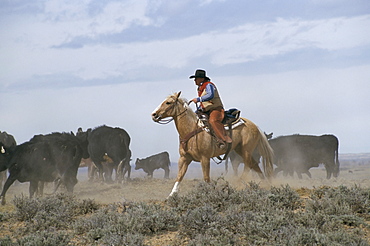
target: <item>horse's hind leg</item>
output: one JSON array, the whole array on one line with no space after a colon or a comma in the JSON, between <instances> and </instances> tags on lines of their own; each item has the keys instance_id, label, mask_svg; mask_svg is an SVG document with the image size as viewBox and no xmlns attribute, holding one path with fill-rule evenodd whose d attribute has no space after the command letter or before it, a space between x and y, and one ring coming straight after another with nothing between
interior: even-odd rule
<instances>
[{"instance_id":1,"label":"horse's hind leg","mask_svg":"<svg viewBox=\"0 0 370 246\"><path fill-rule=\"evenodd\" d=\"M252 169L256 172L257 172L258 176L262 179L265 179L265 177L257 162L252 158L252 163L251 161L252 165Z\"/></svg>"},{"instance_id":2,"label":"horse's hind leg","mask_svg":"<svg viewBox=\"0 0 370 246\"><path fill-rule=\"evenodd\" d=\"M253 159L251 154L247 151L246 151L241 155L243 158L244 164L244 168L243 173L241 177L244 178L245 178L247 174L248 174L251 169L257 172L258 176L262 179L264 179L265 178L257 162Z\"/></svg>"},{"instance_id":3,"label":"horse's hind leg","mask_svg":"<svg viewBox=\"0 0 370 246\"><path fill-rule=\"evenodd\" d=\"M238 151L237 152L243 159L244 165L244 169L242 174L240 178L244 179L246 177L250 170L252 165L251 164L252 160L252 156L246 151L241 153L242 152Z\"/></svg>"}]
</instances>

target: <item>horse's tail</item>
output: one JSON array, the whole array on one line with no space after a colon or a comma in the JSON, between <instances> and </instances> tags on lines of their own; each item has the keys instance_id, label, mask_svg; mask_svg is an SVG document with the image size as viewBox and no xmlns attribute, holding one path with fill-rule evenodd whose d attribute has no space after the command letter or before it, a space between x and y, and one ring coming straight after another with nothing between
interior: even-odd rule
<instances>
[{"instance_id":1,"label":"horse's tail","mask_svg":"<svg viewBox=\"0 0 370 246\"><path fill-rule=\"evenodd\" d=\"M257 147L260 154L262 158L262 162L265 176L269 179L272 177L273 177L273 159L274 153L273 155L273 150L270 145L264 133L259 129L259 130L261 137L258 143Z\"/></svg>"}]
</instances>

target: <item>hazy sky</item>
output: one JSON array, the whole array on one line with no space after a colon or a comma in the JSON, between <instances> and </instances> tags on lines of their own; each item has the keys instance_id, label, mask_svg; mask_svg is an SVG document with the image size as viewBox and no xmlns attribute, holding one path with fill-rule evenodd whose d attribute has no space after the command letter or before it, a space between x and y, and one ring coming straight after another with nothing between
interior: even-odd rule
<instances>
[{"instance_id":1,"label":"hazy sky","mask_svg":"<svg viewBox=\"0 0 370 246\"><path fill-rule=\"evenodd\" d=\"M188 78L198 68L204 68L218 88L226 108L236 107L242 110L242 115L256 123L263 130L276 136L294 134L334 134L340 139L340 153L355 153L370 152L370 34L370 2L366 0L285 0L281 1L223 0L151 0L114 1L88 0L0 0L0 130L13 134L19 144L29 140L33 135L61 131L76 131L78 127L93 128L103 124L124 128L131 135L133 158L144 157L166 150L170 152L171 160L176 161L178 157L178 137L174 124L158 125L151 120L150 114L168 95L182 90L182 97L190 99L196 96L196 85Z\"/></svg>"}]
</instances>

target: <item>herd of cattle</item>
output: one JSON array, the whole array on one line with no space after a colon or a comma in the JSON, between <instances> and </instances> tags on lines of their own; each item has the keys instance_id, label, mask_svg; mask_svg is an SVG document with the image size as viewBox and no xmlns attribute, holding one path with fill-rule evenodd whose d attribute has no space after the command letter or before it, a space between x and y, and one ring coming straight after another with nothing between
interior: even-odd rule
<instances>
[{"instance_id":1,"label":"herd of cattle","mask_svg":"<svg viewBox=\"0 0 370 246\"><path fill-rule=\"evenodd\" d=\"M17 180L21 182L30 182L29 194L32 198L36 192L42 192L44 182L54 182L54 193L62 183L70 193L77 182L77 176L78 168L82 166L88 166L88 174L89 180L97 179L108 183L113 182L112 176L114 170L116 182L122 181L125 175L130 179L131 169L130 161L132 154L130 148L130 136L124 129L110 127L106 125L84 131L80 127L76 133L53 133L46 135L35 135L32 139L18 146L13 136L5 132L0 132L0 186L3 180L6 180L0 195L1 203L5 205L5 195L9 187ZM270 145L274 151L275 175L282 170L284 175L292 175L295 171L300 179L304 173L311 177L309 169L324 164L328 178L339 176L339 167L338 154L339 140L333 135L312 136L308 135L292 135L272 138L272 133L267 136ZM142 169L152 178L154 170L161 168L165 171L165 178L169 178L170 168L170 160L168 152L164 152L142 159L137 159L135 163L135 170ZM229 156L235 175L237 175L238 166L244 161L234 152L230 152ZM253 155L254 164L258 165L260 157L257 151ZM225 163L227 169L228 161Z\"/></svg>"},{"instance_id":2,"label":"herd of cattle","mask_svg":"<svg viewBox=\"0 0 370 246\"><path fill-rule=\"evenodd\" d=\"M108 183L113 181L112 174L115 169L117 181L122 181L125 174L130 178L131 168L130 163L131 157L130 142L131 140L129 134L125 130L117 127L113 128L106 125L84 131L80 127L75 135L74 133L53 133L46 135L36 135L31 139L23 144L17 145L13 136L5 132L0 132L0 172L4 172L6 180L0 195L1 203L5 205L5 195L10 186L17 180L22 183L25 182L30 182L29 194L31 198L38 192L42 193L44 182L54 182L54 193L62 183L70 193L73 189L77 182L77 173L82 160L93 163L90 167L90 173L95 168L99 180L104 181ZM169 168L170 162L168 152L163 153L137 161L136 170L141 168L152 177L154 169L161 168L165 169L165 177L169 177ZM5 174L7 169L9 176ZM89 157L91 161L87 161ZM157 164L153 164L154 160Z\"/></svg>"}]
</instances>

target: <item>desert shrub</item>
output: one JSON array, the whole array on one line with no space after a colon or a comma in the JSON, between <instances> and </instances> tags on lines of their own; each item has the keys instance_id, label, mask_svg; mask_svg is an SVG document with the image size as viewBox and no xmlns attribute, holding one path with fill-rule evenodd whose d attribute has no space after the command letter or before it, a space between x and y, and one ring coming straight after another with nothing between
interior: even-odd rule
<instances>
[{"instance_id":1,"label":"desert shrub","mask_svg":"<svg viewBox=\"0 0 370 246\"><path fill-rule=\"evenodd\" d=\"M208 185L202 182L191 192L185 196L176 195L168 199L167 204L175 209L181 215L180 236L190 238L189 245L241 245L245 244L252 245L313 245L320 244L329 246L331 242L350 241L351 237L360 238L344 229L344 225L351 226L366 226L362 218L355 215L347 202L343 202L333 196L327 196L328 192L332 192L330 188L318 191L317 196L306 202L306 210L303 201L296 192L288 186L273 187L269 190L260 188L258 184L251 182L242 190L234 190L224 180L220 185L218 180Z\"/></svg>"},{"instance_id":2,"label":"desert shrub","mask_svg":"<svg viewBox=\"0 0 370 246\"><path fill-rule=\"evenodd\" d=\"M38 245L68 245L70 242L70 236L67 232L61 231L38 231L34 233L32 233L17 240L15 245L40 246Z\"/></svg>"},{"instance_id":3,"label":"desert shrub","mask_svg":"<svg viewBox=\"0 0 370 246\"><path fill-rule=\"evenodd\" d=\"M119 213L117 212L118 208L116 204L112 204L105 207L103 207L96 211L95 213L88 217L83 217L78 219L74 222L72 226L74 230L77 234L82 234L86 233L90 231L96 230L91 237L95 240L95 239L99 239L102 237L99 235L104 233L102 231L101 234L99 230L105 228L111 224L116 224L118 221Z\"/></svg>"},{"instance_id":4,"label":"desert shrub","mask_svg":"<svg viewBox=\"0 0 370 246\"><path fill-rule=\"evenodd\" d=\"M122 235L114 234L110 234L106 236L100 241L99 240L99 245L116 245L135 246L140 246L144 245L144 241L145 237L141 234L133 234L127 233L129 234Z\"/></svg>"},{"instance_id":5,"label":"desert shrub","mask_svg":"<svg viewBox=\"0 0 370 246\"><path fill-rule=\"evenodd\" d=\"M324 233L316 229L311 228L307 230L306 228L299 228L296 230L292 231L290 237L286 241L285 245L313 245L332 246L353 245L360 246L364 246L369 245L366 240L362 239L362 238L352 234L347 233L343 233L343 231L336 231Z\"/></svg>"},{"instance_id":6,"label":"desert shrub","mask_svg":"<svg viewBox=\"0 0 370 246\"><path fill-rule=\"evenodd\" d=\"M314 201L320 200L325 198L331 202L334 202L336 206L346 206L355 213L365 214L370 214L370 188L363 189L356 185L355 187L340 186L336 188L328 187L322 187L314 189L310 197Z\"/></svg>"},{"instance_id":7,"label":"desert shrub","mask_svg":"<svg viewBox=\"0 0 370 246\"><path fill-rule=\"evenodd\" d=\"M76 214L80 215L84 215L87 214L92 213L100 208L101 205L97 204L95 200L89 199L84 199L86 200L82 200L82 202L78 203L77 207L76 208Z\"/></svg>"},{"instance_id":8,"label":"desert shrub","mask_svg":"<svg viewBox=\"0 0 370 246\"><path fill-rule=\"evenodd\" d=\"M205 234L198 234L195 238L190 240L187 245L192 246L220 246L243 245L241 240L231 233L232 234L227 235L226 233L218 235L211 235L207 233Z\"/></svg>"},{"instance_id":9,"label":"desert shrub","mask_svg":"<svg viewBox=\"0 0 370 246\"><path fill-rule=\"evenodd\" d=\"M208 205L190 210L185 214L181 218L181 226L180 235L181 235L187 238L190 238L189 245L234 245L241 242L238 234L233 231L229 226L225 225L229 223L225 219L225 217L219 214L216 209Z\"/></svg>"},{"instance_id":10,"label":"desert shrub","mask_svg":"<svg viewBox=\"0 0 370 246\"><path fill-rule=\"evenodd\" d=\"M13 199L16 209L15 216L18 220L23 221L29 224L25 229L26 232L28 230L33 231L39 231L46 230L50 228L62 229L66 229L73 220L73 218L76 214L76 209L78 206L78 202L70 195L61 193L54 196L47 197L43 198L29 199L22 197Z\"/></svg>"},{"instance_id":11,"label":"desert shrub","mask_svg":"<svg viewBox=\"0 0 370 246\"><path fill-rule=\"evenodd\" d=\"M202 206L188 211L185 215L181 217L181 221L183 228L182 233L192 238L199 234L203 235L206 231L210 229L210 228L217 229L218 223L221 218L220 216L214 208L210 206Z\"/></svg>"},{"instance_id":12,"label":"desert shrub","mask_svg":"<svg viewBox=\"0 0 370 246\"><path fill-rule=\"evenodd\" d=\"M14 198L13 202L15 206L15 211L13 215L14 219L25 222L25 226L20 228L15 231L16 235L23 235L37 231L51 230L68 229L76 216L91 212L97 209L98 205L92 200L85 200L80 203L72 195L68 194L58 193L57 195L41 198L36 198L32 199L22 196Z\"/></svg>"},{"instance_id":13,"label":"desert shrub","mask_svg":"<svg viewBox=\"0 0 370 246\"><path fill-rule=\"evenodd\" d=\"M171 231L176 229L178 225L178 220L177 215L173 209L164 209L161 205L155 204L151 204L139 203L127 210L124 216L125 223L127 227L130 232L141 233L146 235L150 235L162 231Z\"/></svg>"},{"instance_id":14,"label":"desert shrub","mask_svg":"<svg viewBox=\"0 0 370 246\"><path fill-rule=\"evenodd\" d=\"M0 238L0 245L3 246L10 246L17 245L11 240L10 236L7 236L3 238Z\"/></svg>"},{"instance_id":15,"label":"desert shrub","mask_svg":"<svg viewBox=\"0 0 370 246\"><path fill-rule=\"evenodd\" d=\"M359 187L347 188L349 187L341 186L336 188L323 187L315 190L312 192L311 199L306 202L306 212L313 217L319 213L330 217L330 220L336 223L349 226L357 226L362 225L367 226L364 219L355 214L370 214L370 196L369 189L359 189ZM329 229L335 229L334 227Z\"/></svg>"},{"instance_id":16,"label":"desert shrub","mask_svg":"<svg viewBox=\"0 0 370 246\"><path fill-rule=\"evenodd\" d=\"M199 183L194 190L190 191L187 195L180 198L178 194L173 195L167 200L167 204L172 207L176 208L178 212L184 212L190 209L193 209L203 205L208 204L213 207L219 211L223 211L227 207L230 202L232 195L235 191L223 178L219 178L219 179L215 181L211 181L210 183L202 182Z\"/></svg>"},{"instance_id":17,"label":"desert shrub","mask_svg":"<svg viewBox=\"0 0 370 246\"><path fill-rule=\"evenodd\" d=\"M7 213L0 212L0 222L6 221L8 218L9 217Z\"/></svg>"},{"instance_id":18,"label":"desert shrub","mask_svg":"<svg viewBox=\"0 0 370 246\"><path fill-rule=\"evenodd\" d=\"M115 205L111 205L100 209L90 217L78 219L74 224L73 228L77 234L82 234L87 233L87 238L90 242L99 240L100 242L113 240L107 237L115 238L117 240L128 240L131 242L141 241L144 236L149 235L157 234L162 232L176 230L178 227L178 223L179 219L173 209L166 209L157 204L134 203L127 207L123 213L118 212L118 207ZM126 236L130 234L130 238Z\"/></svg>"},{"instance_id":19,"label":"desert shrub","mask_svg":"<svg viewBox=\"0 0 370 246\"><path fill-rule=\"evenodd\" d=\"M299 212L294 218L293 224L294 223L295 223L297 227L310 228L315 228L324 233L328 231L335 230L339 230L341 227L341 225L332 220L330 216L320 211L314 213L303 211L305 212Z\"/></svg>"},{"instance_id":20,"label":"desert shrub","mask_svg":"<svg viewBox=\"0 0 370 246\"><path fill-rule=\"evenodd\" d=\"M269 192L268 198L272 201L272 205L277 208L288 209L295 210L293 209L298 209L302 204L301 205L302 202L298 193L292 189L289 185L285 185L287 186L275 187L271 187L270 194Z\"/></svg>"},{"instance_id":21,"label":"desert shrub","mask_svg":"<svg viewBox=\"0 0 370 246\"><path fill-rule=\"evenodd\" d=\"M335 188L321 187L312 191L309 199L301 199L296 191L287 186L275 187L264 189L254 182L248 183L244 189L236 190L221 178L208 184L201 181L189 194L180 195L176 194L168 199L166 203L154 202L131 202L120 204L99 205L93 200L78 201L72 196L64 194L43 198L29 199L22 196L14 198L15 212L0 214L0 220L9 223L13 220L23 221L21 228L10 228L11 236L0 236L0 245L72 245L77 241L79 245L144 245L152 238L177 230L176 238L172 241L173 245L369 245L365 238L370 226L364 221L369 215L369 189L342 187Z\"/></svg>"},{"instance_id":22,"label":"desert shrub","mask_svg":"<svg viewBox=\"0 0 370 246\"><path fill-rule=\"evenodd\" d=\"M39 204L38 200L34 199L29 199L22 195L19 197L15 196L14 200L13 198L13 203L15 206L16 212L15 210L14 217L20 221L30 221L37 213L39 209Z\"/></svg>"}]
</instances>

